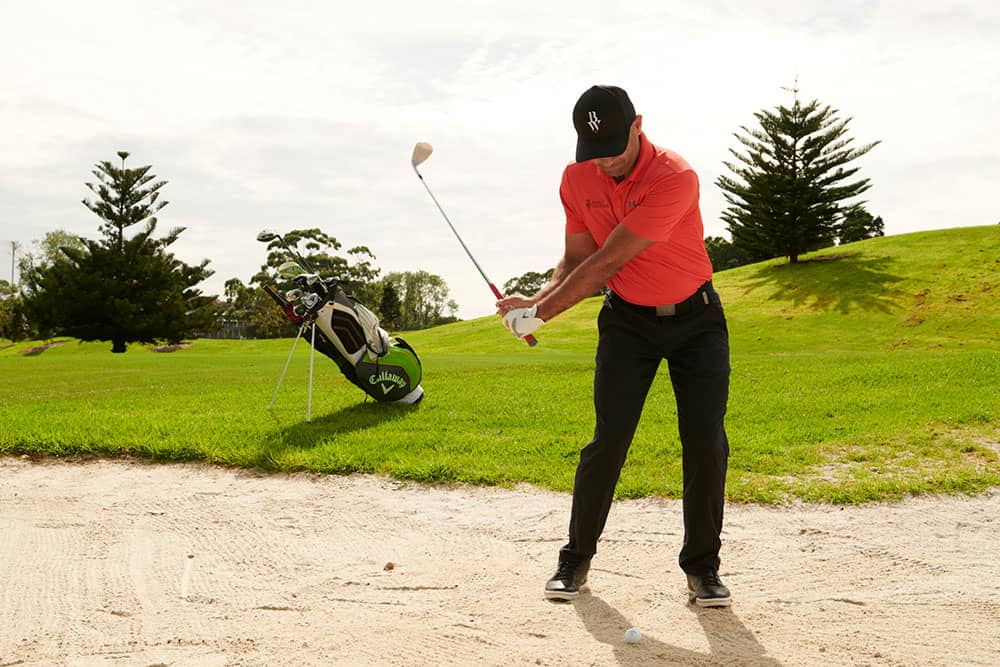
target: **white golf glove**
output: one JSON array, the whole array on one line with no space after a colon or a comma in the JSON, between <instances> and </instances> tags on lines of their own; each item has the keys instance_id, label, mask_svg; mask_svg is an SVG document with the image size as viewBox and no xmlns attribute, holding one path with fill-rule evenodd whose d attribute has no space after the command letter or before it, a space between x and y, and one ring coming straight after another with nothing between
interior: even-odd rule
<instances>
[{"instance_id":1,"label":"white golf glove","mask_svg":"<svg viewBox=\"0 0 1000 667\"><path fill-rule=\"evenodd\" d=\"M544 320L535 316L537 312L537 304L529 308L516 308L509 311L503 318L503 323L506 328L512 332L517 338L522 339L526 336L535 332L538 328L544 324Z\"/></svg>"}]
</instances>

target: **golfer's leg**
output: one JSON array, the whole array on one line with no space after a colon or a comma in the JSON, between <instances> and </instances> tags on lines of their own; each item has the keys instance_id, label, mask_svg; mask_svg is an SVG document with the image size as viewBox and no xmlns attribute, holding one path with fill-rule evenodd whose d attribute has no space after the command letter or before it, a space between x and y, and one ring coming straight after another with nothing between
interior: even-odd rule
<instances>
[{"instance_id":1,"label":"golfer's leg","mask_svg":"<svg viewBox=\"0 0 1000 667\"><path fill-rule=\"evenodd\" d=\"M729 448L724 422L727 405L730 373L728 338L724 316L720 307L709 307L690 322L691 334L685 345L670 356L669 367L678 409L678 427L683 450L683 507L685 534L679 561L684 572L699 574L718 569L725 494L725 486Z\"/></svg>"},{"instance_id":2,"label":"golfer's leg","mask_svg":"<svg viewBox=\"0 0 1000 667\"><path fill-rule=\"evenodd\" d=\"M593 439L581 452L575 478L568 544L560 551L560 559L568 561L588 560L595 553L598 539L603 530L611 505L615 488L641 413L645 399L662 357L655 341L647 340L648 335L655 332L655 321L651 322L634 313L617 311L605 305L599 318L599 336L594 383L594 399L596 422Z\"/></svg>"}]
</instances>

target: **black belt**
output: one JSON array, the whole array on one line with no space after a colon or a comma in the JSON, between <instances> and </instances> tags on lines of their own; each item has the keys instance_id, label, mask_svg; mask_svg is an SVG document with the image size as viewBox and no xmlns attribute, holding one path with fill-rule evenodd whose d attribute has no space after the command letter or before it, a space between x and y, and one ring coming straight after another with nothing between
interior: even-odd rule
<instances>
[{"instance_id":1,"label":"black belt","mask_svg":"<svg viewBox=\"0 0 1000 667\"><path fill-rule=\"evenodd\" d=\"M664 317L684 315L704 307L710 303L710 293L713 288L710 280L698 288L695 293L682 302L675 304L666 304L654 306L637 305L627 301L612 291L609 291L609 296L614 303L621 304L638 312L657 317Z\"/></svg>"}]
</instances>

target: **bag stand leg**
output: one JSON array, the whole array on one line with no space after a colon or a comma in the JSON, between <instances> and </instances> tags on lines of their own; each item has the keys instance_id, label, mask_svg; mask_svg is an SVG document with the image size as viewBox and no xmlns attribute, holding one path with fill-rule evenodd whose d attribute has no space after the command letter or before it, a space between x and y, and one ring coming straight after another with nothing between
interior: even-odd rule
<instances>
[{"instance_id":1,"label":"bag stand leg","mask_svg":"<svg viewBox=\"0 0 1000 667\"><path fill-rule=\"evenodd\" d=\"M306 325L302 324L300 327L281 375L267 410L272 411L276 398L284 379L298 342ZM310 385L310 395L311 393L311 383Z\"/></svg>"},{"instance_id":2,"label":"bag stand leg","mask_svg":"<svg viewBox=\"0 0 1000 667\"><path fill-rule=\"evenodd\" d=\"M311 408L312 400L313 378L313 373L315 353L315 339L316 325L314 321L312 324L311 343L308 395L307 412L307 423L311 421Z\"/></svg>"}]
</instances>

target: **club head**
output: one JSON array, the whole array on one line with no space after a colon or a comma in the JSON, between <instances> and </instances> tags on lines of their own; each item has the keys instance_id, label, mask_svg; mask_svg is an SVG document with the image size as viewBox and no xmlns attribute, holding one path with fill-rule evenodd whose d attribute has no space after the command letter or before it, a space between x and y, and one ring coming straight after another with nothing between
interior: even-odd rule
<instances>
[{"instance_id":1,"label":"club head","mask_svg":"<svg viewBox=\"0 0 1000 667\"><path fill-rule=\"evenodd\" d=\"M257 235L256 239L260 242L269 242L280 236L277 233L269 230L264 230Z\"/></svg>"},{"instance_id":2,"label":"club head","mask_svg":"<svg viewBox=\"0 0 1000 667\"><path fill-rule=\"evenodd\" d=\"M305 270L295 261L287 261L278 266L278 273L282 278L290 280L300 276L307 275Z\"/></svg>"},{"instance_id":3,"label":"club head","mask_svg":"<svg viewBox=\"0 0 1000 667\"><path fill-rule=\"evenodd\" d=\"M414 147L411 160L411 164L414 168L425 161L431 154L433 150L431 144L424 142L418 142Z\"/></svg>"}]
</instances>

